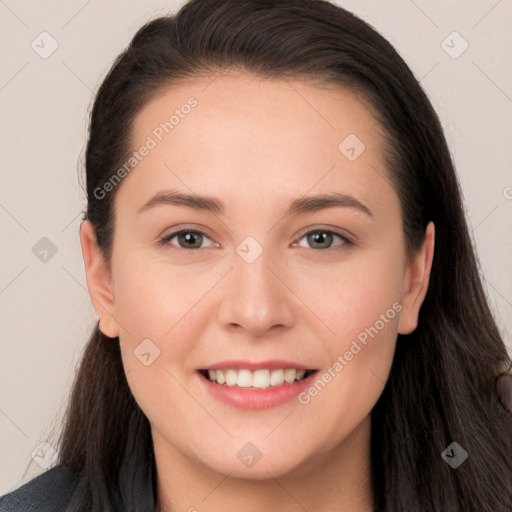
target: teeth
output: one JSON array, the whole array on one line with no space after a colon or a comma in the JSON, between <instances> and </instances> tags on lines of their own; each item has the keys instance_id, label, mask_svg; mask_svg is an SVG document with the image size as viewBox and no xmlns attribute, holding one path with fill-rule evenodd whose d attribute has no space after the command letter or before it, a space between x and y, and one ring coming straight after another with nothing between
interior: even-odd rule
<instances>
[{"instance_id":1,"label":"teeth","mask_svg":"<svg viewBox=\"0 0 512 512\"><path fill-rule=\"evenodd\" d=\"M294 369L286 369L284 373L284 379L286 382L292 384L296 377L296 370Z\"/></svg>"},{"instance_id":2,"label":"teeth","mask_svg":"<svg viewBox=\"0 0 512 512\"><path fill-rule=\"evenodd\" d=\"M279 369L277 370L273 370L270 375L270 385L273 386L279 386L283 384L284 382L284 370Z\"/></svg>"},{"instance_id":3,"label":"teeth","mask_svg":"<svg viewBox=\"0 0 512 512\"><path fill-rule=\"evenodd\" d=\"M296 373L296 379L300 381L301 380L303 379L306 373L306 370L297 370Z\"/></svg>"},{"instance_id":4,"label":"teeth","mask_svg":"<svg viewBox=\"0 0 512 512\"><path fill-rule=\"evenodd\" d=\"M270 371L265 369L255 370L252 376L252 386L258 388L264 389L269 387L271 383L270 376Z\"/></svg>"},{"instance_id":5,"label":"teeth","mask_svg":"<svg viewBox=\"0 0 512 512\"><path fill-rule=\"evenodd\" d=\"M252 386L252 382L253 380L251 372L248 370L239 370L237 378L236 383L238 387L243 387L247 388Z\"/></svg>"},{"instance_id":6,"label":"teeth","mask_svg":"<svg viewBox=\"0 0 512 512\"><path fill-rule=\"evenodd\" d=\"M225 376L225 383L226 385L231 387L236 385L237 383L237 371L235 370L228 370L224 372Z\"/></svg>"},{"instance_id":7,"label":"teeth","mask_svg":"<svg viewBox=\"0 0 512 512\"><path fill-rule=\"evenodd\" d=\"M287 369L277 369L273 370L265 369L260 369L253 371L246 369L236 370L232 368L227 370L208 370L207 373L209 380L218 384L230 387L251 388L266 389L270 387L282 386L284 384L292 384L305 378L306 374L306 370Z\"/></svg>"}]
</instances>

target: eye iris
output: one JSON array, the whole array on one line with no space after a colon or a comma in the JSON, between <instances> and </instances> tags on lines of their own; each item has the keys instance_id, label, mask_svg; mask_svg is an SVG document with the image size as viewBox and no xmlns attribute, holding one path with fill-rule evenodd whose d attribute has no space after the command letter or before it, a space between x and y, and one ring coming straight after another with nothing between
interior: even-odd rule
<instances>
[{"instance_id":1,"label":"eye iris","mask_svg":"<svg viewBox=\"0 0 512 512\"><path fill-rule=\"evenodd\" d=\"M331 243L327 243L327 248L331 246L332 240L332 234L327 232L314 232L316 233L309 234L308 237L308 243L314 243L312 244L325 242L325 238L327 237L327 240Z\"/></svg>"},{"instance_id":2,"label":"eye iris","mask_svg":"<svg viewBox=\"0 0 512 512\"><path fill-rule=\"evenodd\" d=\"M308 242L314 246L316 244L325 245L318 248L324 249L328 248L332 245L333 233L326 231L318 231L307 234ZM202 235L199 233L189 231L185 231L177 234L179 245L184 246L182 245L189 246L187 248L200 248L202 239ZM182 242L186 242L183 245Z\"/></svg>"},{"instance_id":3,"label":"eye iris","mask_svg":"<svg viewBox=\"0 0 512 512\"><path fill-rule=\"evenodd\" d=\"M178 239L180 243L180 246L182 241L184 241L187 243L184 245L189 245L188 248L192 247L191 246L190 243L191 241L194 248L199 247L200 247L201 243L201 235L196 233L189 232L185 232L178 235ZM193 244L194 240L194 239L199 240L199 243Z\"/></svg>"}]
</instances>

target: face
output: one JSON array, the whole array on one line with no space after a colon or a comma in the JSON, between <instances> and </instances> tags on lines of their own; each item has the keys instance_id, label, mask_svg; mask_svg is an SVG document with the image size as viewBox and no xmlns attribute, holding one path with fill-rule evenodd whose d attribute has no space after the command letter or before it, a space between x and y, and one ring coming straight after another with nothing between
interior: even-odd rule
<instances>
[{"instance_id":1,"label":"face","mask_svg":"<svg viewBox=\"0 0 512 512\"><path fill-rule=\"evenodd\" d=\"M157 459L182 459L225 474L257 479L301 469L341 450L351 435L367 422L388 378L398 332L406 334L415 329L418 311L426 291L433 248L430 227L424 250L409 261L405 249L399 201L384 167L381 133L371 112L353 92L296 81L265 80L247 75L226 75L217 78L205 77L161 91L135 118L132 150L137 152L116 192L111 275L97 256L86 225L81 233L89 288L105 334L119 337L123 362L130 389L151 424ZM192 195L192 202L177 195Z\"/></svg>"}]
</instances>

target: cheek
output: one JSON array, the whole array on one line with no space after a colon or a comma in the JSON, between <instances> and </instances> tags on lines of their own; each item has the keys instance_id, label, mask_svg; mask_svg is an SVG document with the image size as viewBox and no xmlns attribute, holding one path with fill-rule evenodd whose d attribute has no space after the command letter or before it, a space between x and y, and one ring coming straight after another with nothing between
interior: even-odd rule
<instances>
[{"instance_id":1,"label":"cheek","mask_svg":"<svg viewBox=\"0 0 512 512\"><path fill-rule=\"evenodd\" d=\"M326 273L321 281L326 285L320 288L309 286L310 293L305 301L329 329L323 339L323 349L330 355L330 365L318 375L315 386L310 389L304 397L304 403L309 400L315 401L319 411L330 410L332 415L347 424L355 424L370 412L382 392L390 370L396 342L398 320L402 307L400 302L401 274L401 263L391 250L366 254L358 259L351 260L346 266L340 266L338 271ZM327 430L338 422L326 423ZM334 431L333 436L339 435ZM307 288L305 282L303 290Z\"/></svg>"},{"instance_id":2,"label":"cheek","mask_svg":"<svg viewBox=\"0 0 512 512\"><path fill-rule=\"evenodd\" d=\"M197 340L201 339L200 332L205 328L207 317L199 314L205 302L205 296L218 279L211 270L200 272L176 266L172 267L164 262L134 258L119 259L116 266L115 283L115 303L114 314L121 327L119 338L124 368L131 391L141 408L152 421L172 417L178 418L183 404L190 400L180 384L190 364L190 353L194 352Z\"/></svg>"},{"instance_id":3,"label":"cheek","mask_svg":"<svg viewBox=\"0 0 512 512\"><path fill-rule=\"evenodd\" d=\"M118 263L115 279L115 314L120 323L133 335L157 339L172 338L177 329L187 324L188 316L194 308L205 296L218 280L218 272L205 268L201 270L196 266L179 266L157 259L146 258L127 258Z\"/></svg>"},{"instance_id":4,"label":"cheek","mask_svg":"<svg viewBox=\"0 0 512 512\"><path fill-rule=\"evenodd\" d=\"M403 268L391 247L389 251L360 251L342 263L306 268L297 279L297 294L314 314L326 328L326 333L330 332L331 347L342 351L348 341L355 338L366 329L374 325L389 310L391 320L396 319L397 307L401 298L401 279Z\"/></svg>"}]
</instances>

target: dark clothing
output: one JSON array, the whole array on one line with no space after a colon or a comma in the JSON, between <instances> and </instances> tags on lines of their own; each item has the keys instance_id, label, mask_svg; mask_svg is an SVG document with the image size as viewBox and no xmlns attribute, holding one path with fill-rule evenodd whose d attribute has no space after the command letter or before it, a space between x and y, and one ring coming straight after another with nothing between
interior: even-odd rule
<instances>
[{"instance_id":1,"label":"dark clothing","mask_svg":"<svg viewBox=\"0 0 512 512\"><path fill-rule=\"evenodd\" d=\"M78 483L78 477L65 468L58 466L49 470L28 482L21 487L5 495L0 498L0 512L64 512Z\"/></svg>"},{"instance_id":2,"label":"dark clothing","mask_svg":"<svg viewBox=\"0 0 512 512\"><path fill-rule=\"evenodd\" d=\"M82 492L81 480L79 476L63 466L57 466L48 470L10 493L0 497L0 512L67 512L74 509L78 503L88 503L90 499L90 493ZM153 491L150 485L143 483L144 479L137 475L136 481L122 489L123 499L117 494L115 506L117 512L153 512L154 508L153 501ZM87 508L92 511L92 506Z\"/></svg>"}]
</instances>

